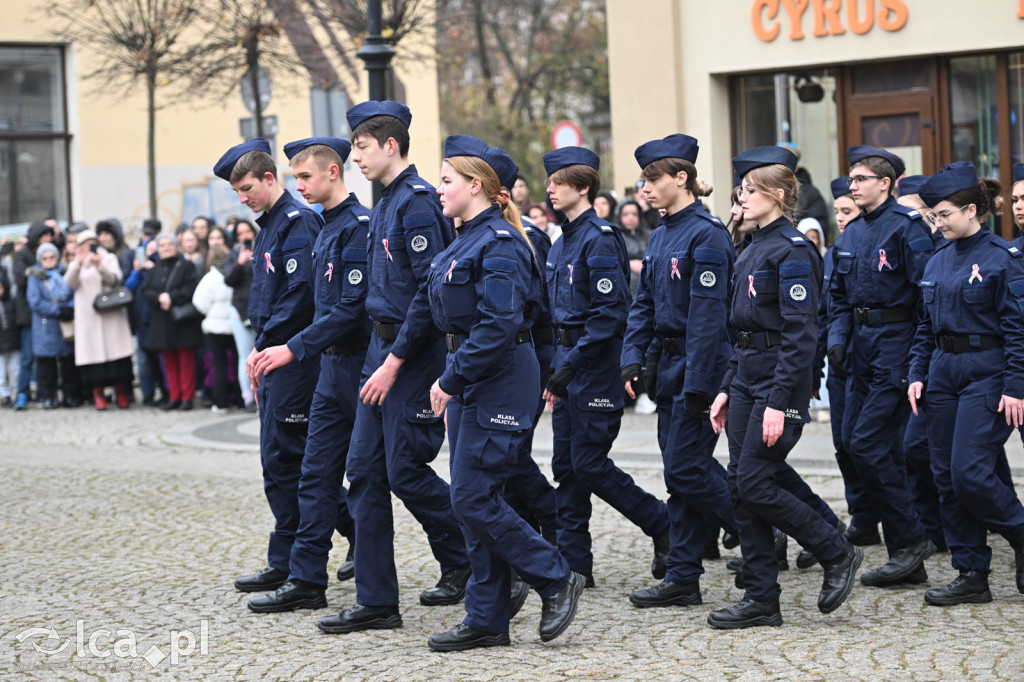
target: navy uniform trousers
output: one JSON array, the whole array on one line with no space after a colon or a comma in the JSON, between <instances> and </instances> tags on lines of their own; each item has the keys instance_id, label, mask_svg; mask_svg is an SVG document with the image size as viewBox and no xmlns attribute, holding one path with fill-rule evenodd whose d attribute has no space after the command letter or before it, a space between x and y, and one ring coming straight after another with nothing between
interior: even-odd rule
<instances>
[{"instance_id":1,"label":"navy uniform trousers","mask_svg":"<svg viewBox=\"0 0 1024 682\"><path fill-rule=\"evenodd\" d=\"M911 493L922 524L929 539L940 549L945 543L938 492L931 469L927 417L923 409L919 404L917 417L911 414L908 418L904 439L904 453Z\"/></svg>"},{"instance_id":2,"label":"navy uniform trousers","mask_svg":"<svg viewBox=\"0 0 1024 682\"><path fill-rule=\"evenodd\" d=\"M410 353L382 405L357 404L355 423L347 461L347 474L350 482L348 504L356 525L355 576L358 604L365 606L391 606L399 604L398 583L394 560L394 531L391 491L401 500L425 530L433 553L443 573L469 563L461 529L451 507L449 485L428 466L436 457L444 438L444 425L429 407L429 387L445 369L444 343L438 338ZM390 350L391 343L374 334L371 339L360 385L383 363Z\"/></svg>"},{"instance_id":3,"label":"navy uniform trousers","mask_svg":"<svg viewBox=\"0 0 1024 682\"><path fill-rule=\"evenodd\" d=\"M300 518L298 491L302 462L306 447L310 406L319 373L319 364L315 362L305 363L293 362L265 375L258 389L261 463L263 471L264 491L276 523L268 544L268 565L285 573L290 572L290 558Z\"/></svg>"},{"instance_id":4,"label":"navy uniform trousers","mask_svg":"<svg viewBox=\"0 0 1024 682\"><path fill-rule=\"evenodd\" d=\"M298 490L298 502L301 518L298 534L291 551L291 578L327 586L327 563L334 529L353 543L356 527L348 509L347 492L343 486L347 448L354 426L360 374L366 354L361 351L348 354L322 354L320 362L320 374L312 401L308 434Z\"/></svg>"},{"instance_id":5,"label":"navy uniform trousers","mask_svg":"<svg viewBox=\"0 0 1024 682\"><path fill-rule=\"evenodd\" d=\"M853 459L872 506L881 518L885 542L889 555L920 540L925 532L910 492L903 442L907 420L910 410L907 394L905 369L914 332L914 323L908 322L874 326L857 324L854 329L853 355L845 405L857 407L857 413L847 415L843 422L844 442Z\"/></svg>"},{"instance_id":6,"label":"navy uniform trousers","mask_svg":"<svg viewBox=\"0 0 1024 682\"><path fill-rule=\"evenodd\" d=\"M728 480L733 499L736 522L740 527L740 540L744 563L743 574L746 598L758 601L771 601L779 597L778 566L774 545L773 526L792 537L821 561L833 560L846 552L845 542L821 513L781 486L776 478L787 466L785 459L802 434L803 424L786 423L782 434L774 446L768 448L763 441L763 418L765 402L751 394L745 387L734 381L731 388L726 428L729 440L730 457ZM769 350L759 361L776 364Z\"/></svg>"},{"instance_id":7,"label":"navy uniform trousers","mask_svg":"<svg viewBox=\"0 0 1024 682\"><path fill-rule=\"evenodd\" d=\"M847 508L851 518L851 526L858 528L876 528L880 520L873 510L855 465L843 441L843 426L845 418L847 379L838 377L830 369L826 381L830 405L830 424L836 460L844 481L844 496L847 502Z\"/></svg>"},{"instance_id":8,"label":"navy uniform trousers","mask_svg":"<svg viewBox=\"0 0 1024 682\"><path fill-rule=\"evenodd\" d=\"M558 503L558 545L573 571L585 574L593 573L593 560L589 522L592 512L591 493L595 494L640 528L647 536L656 537L669 531L668 511L664 503L638 486L630 476L617 467L608 455L619 430L623 410L622 385L618 384L617 397L592 397L578 388L592 372L607 375L607 368L586 368L580 370L569 386L567 398L555 403L552 414L553 438L552 470L557 483L556 496Z\"/></svg>"},{"instance_id":9,"label":"navy uniform trousers","mask_svg":"<svg viewBox=\"0 0 1024 682\"><path fill-rule=\"evenodd\" d=\"M510 431L480 426L492 413L475 404L466 404L459 395L448 402L447 413L449 442L452 455L450 461L452 506L467 531L465 535L473 573L466 589L466 625L482 632L503 633L508 631L510 600L510 566L544 598L553 596L564 586L569 575L569 563L516 513L504 499L503 491L508 475L516 466L524 441L532 436L532 429ZM515 346L516 360L515 367L528 367L533 351L529 343ZM531 377L520 377L521 383L537 385Z\"/></svg>"},{"instance_id":10,"label":"navy uniform trousers","mask_svg":"<svg viewBox=\"0 0 1024 682\"><path fill-rule=\"evenodd\" d=\"M946 542L951 550L953 567L962 571L989 571L992 554L986 536L988 528L1007 537L1018 534L1024 526L1024 509L1012 486L1004 480L1005 443L1014 428L1006 424L1005 414L997 412L1003 388L1003 348L957 354L936 351L932 357L926 394L929 440L931 445L932 467L939 493Z\"/></svg>"}]
</instances>

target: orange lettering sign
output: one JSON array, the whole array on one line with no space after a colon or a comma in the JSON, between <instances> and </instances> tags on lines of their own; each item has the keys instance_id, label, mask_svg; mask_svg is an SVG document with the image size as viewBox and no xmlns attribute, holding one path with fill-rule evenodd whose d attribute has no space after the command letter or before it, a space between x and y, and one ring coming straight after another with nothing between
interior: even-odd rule
<instances>
[{"instance_id":1,"label":"orange lettering sign","mask_svg":"<svg viewBox=\"0 0 1024 682\"><path fill-rule=\"evenodd\" d=\"M803 39L804 35L802 28L802 16L809 3L809 0L782 0L790 20L790 34L789 36L791 40L798 40Z\"/></svg>"},{"instance_id":2,"label":"orange lettering sign","mask_svg":"<svg viewBox=\"0 0 1024 682\"><path fill-rule=\"evenodd\" d=\"M878 14L878 23L881 28L887 31L896 31L901 29L906 23L908 16L908 9L902 0L879 0L882 7Z\"/></svg>"},{"instance_id":3,"label":"orange lettering sign","mask_svg":"<svg viewBox=\"0 0 1024 682\"><path fill-rule=\"evenodd\" d=\"M1020 3L1019 9L1017 15L1018 18L1024 18L1024 0L1021 0Z\"/></svg>"},{"instance_id":4,"label":"orange lettering sign","mask_svg":"<svg viewBox=\"0 0 1024 682\"><path fill-rule=\"evenodd\" d=\"M752 11L752 23L755 34L758 38L765 42L770 42L775 39L778 35L780 28L779 22L775 21L771 28L766 28L761 16L766 13L769 20L773 19L777 16L779 7L779 0L755 0Z\"/></svg>"},{"instance_id":5,"label":"orange lettering sign","mask_svg":"<svg viewBox=\"0 0 1024 682\"><path fill-rule=\"evenodd\" d=\"M814 0L815 10L815 28L813 34L818 37L824 36L829 34L838 35L845 33L845 30L838 15L842 5L842 0Z\"/></svg>"},{"instance_id":6,"label":"orange lettering sign","mask_svg":"<svg viewBox=\"0 0 1024 682\"><path fill-rule=\"evenodd\" d=\"M873 0L866 0L866 11L863 20L859 16L858 9L859 3L855 0L850 0L847 5L847 19L850 30L857 34L861 35L866 33L872 28L874 21L874 4Z\"/></svg>"}]
</instances>

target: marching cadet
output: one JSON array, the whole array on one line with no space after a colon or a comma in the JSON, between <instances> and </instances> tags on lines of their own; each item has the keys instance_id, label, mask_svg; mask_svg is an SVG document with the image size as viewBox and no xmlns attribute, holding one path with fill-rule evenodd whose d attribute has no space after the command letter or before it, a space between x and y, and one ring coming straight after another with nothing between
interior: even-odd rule
<instances>
[{"instance_id":1,"label":"marching cadet","mask_svg":"<svg viewBox=\"0 0 1024 682\"><path fill-rule=\"evenodd\" d=\"M428 316L407 317L416 296L426 298L425 283L432 259L454 239L451 223L443 214L434 190L408 162L410 111L405 105L390 101L367 101L347 111L353 145L352 160L369 180L380 180L385 188L372 213L368 238L366 309L372 321L373 332L362 373L360 395L346 466L350 487L348 499L356 530L355 562L356 606L320 620L318 627L328 634L401 627L398 584L394 558L394 531L391 496L392 490L422 525L443 575L437 585L419 595L423 606L457 604L463 597L470 570L462 531L452 511L449 487L428 464L435 459L444 437L444 424L429 406L429 385L444 371L445 345Z\"/></svg>"},{"instance_id":2,"label":"marching cadet","mask_svg":"<svg viewBox=\"0 0 1024 682\"><path fill-rule=\"evenodd\" d=\"M728 314L728 287L732 274L734 245L722 223L704 211L697 197L709 194L711 189L697 179L695 164L699 149L698 141L689 135L676 134L640 145L634 153L645 181L643 189L651 206L666 211L659 227L653 232L643 263L636 297L630 309L621 360L626 393L635 398L645 390L642 371L648 349L657 337L661 350L657 381L658 429L662 449L671 533L671 545L664 582L632 593L629 600L637 607L701 604L699 577L703 574L702 555L707 539L707 519L735 536L736 530L728 487L713 453L718 438L705 414L722 381L731 351L726 331Z\"/></svg>"},{"instance_id":3,"label":"marching cadet","mask_svg":"<svg viewBox=\"0 0 1024 682\"><path fill-rule=\"evenodd\" d=\"M246 363L246 371L259 405L261 458L265 493L276 523L268 544L268 566L255 574L236 579L235 588L244 592L276 590L286 582L290 572L290 558L300 517L298 487L308 428L309 409L320 369L315 357L290 364L260 380L254 367L258 352L285 343L313 322L314 274L312 264L313 247L323 221L309 208L301 205L280 185L268 141L257 137L229 149L214 166L214 174L230 182L242 203L261 215L256 219L261 228L253 244L253 276L248 310L256 344Z\"/></svg>"},{"instance_id":4,"label":"marching cadet","mask_svg":"<svg viewBox=\"0 0 1024 682\"><path fill-rule=\"evenodd\" d=\"M637 526L655 541L651 575L662 580L670 545L667 505L642 489L609 458L609 451L619 430L624 404L624 392L617 369L622 349L622 338L630 301L628 260L622 238L614 227L596 217L592 205L600 186L598 155L584 148L567 146L542 157L548 177L547 191L554 209L566 214L561 237L551 247L546 265L546 275L558 345L553 372L546 385L543 398L551 405L554 437L552 467L557 486L558 545L573 571L586 575L588 586L593 586L593 561L589 523L592 511L591 494L596 494Z\"/></svg>"},{"instance_id":5,"label":"marching cadet","mask_svg":"<svg viewBox=\"0 0 1024 682\"><path fill-rule=\"evenodd\" d=\"M724 629L782 625L773 526L791 536L814 555L825 569L818 607L822 613L834 612L848 597L864 554L808 504L779 486L775 477L808 421L816 334L816 315L823 268L817 251L792 225L799 185L795 175L796 157L784 147L754 148L733 158L736 173L742 180L740 197L745 218L758 224L751 243L737 261L731 301L731 322L737 333L736 347L717 398L711 407L710 418L716 434L727 425L730 451L728 478L743 556L744 599L736 605L710 613L708 623Z\"/></svg>"},{"instance_id":6,"label":"marching cadet","mask_svg":"<svg viewBox=\"0 0 1024 682\"><path fill-rule=\"evenodd\" d=\"M937 227L948 242L939 248L925 269L921 284L925 309L915 337L911 356L908 395L914 413L924 399L927 404L928 440L931 446L931 463L939 493L945 537L959 576L947 585L926 591L925 602L934 605L991 602L988 580L992 554L985 537L989 528L1004 536L1015 551L1017 591L1024 593L1024 509L1013 488L997 473L1005 442L1014 427L1024 425L1024 262L1021 251L981 225L979 219L1000 202L1000 183L986 179L979 181L974 165L963 163L945 167L922 185L918 194L930 209L926 220Z\"/></svg>"},{"instance_id":7,"label":"marching cadet","mask_svg":"<svg viewBox=\"0 0 1024 682\"><path fill-rule=\"evenodd\" d=\"M352 145L348 140L329 137L313 137L289 143L283 147L297 181L296 189L309 203L322 205L325 224L315 242L313 256L315 314L313 323L283 344L263 349L253 359L257 380L293 362L304 363L320 357L320 372L310 410L309 429L298 488L300 518L291 552L288 582L271 594L251 598L247 607L256 612L280 612L303 608L326 608L327 565L334 528L349 540L349 555L339 572L339 579L350 579L353 572L354 525L347 504L347 493L342 485L347 451L355 416L359 378L371 332L364 305L366 293L366 236L370 213L346 187L342 171Z\"/></svg>"},{"instance_id":8,"label":"marching cadet","mask_svg":"<svg viewBox=\"0 0 1024 682\"><path fill-rule=\"evenodd\" d=\"M516 464L524 440L531 437L540 387L538 362L532 345L532 331L544 297L542 268L535 259L515 207L498 177L512 175L519 169L507 154L470 136L458 135L446 139L439 192L445 215L462 221L458 238L434 259L427 283L430 308L436 326L446 334L447 364L429 393L434 414L445 415L451 452L451 496L453 508L464 526L473 574L466 588L464 621L449 631L431 636L427 644L436 651L452 651L509 644L509 620L523 603L510 603L510 566L544 598L539 637L548 642L561 634L573 620L585 581L541 535L518 516L502 497L505 481Z\"/></svg>"},{"instance_id":9,"label":"marching cadet","mask_svg":"<svg viewBox=\"0 0 1024 682\"><path fill-rule=\"evenodd\" d=\"M879 568L864 573L860 579L865 585L876 586L926 582L927 574L923 561L937 550L927 536L910 493L902 445L910 406L905 399L909 352L916 324L920 277L934 247L931 234L918 212L899 205L893 195L895 181L906 169L900 157L880 148L863 145L848 148L852 197L863 212L849 223L832 251L834 263L830 287L833 307L829 325L828 356L831 365L845 365L849 369L843 439L860 477L870 504L881 521L889 560Z\"/></svg>"}]
</instances>

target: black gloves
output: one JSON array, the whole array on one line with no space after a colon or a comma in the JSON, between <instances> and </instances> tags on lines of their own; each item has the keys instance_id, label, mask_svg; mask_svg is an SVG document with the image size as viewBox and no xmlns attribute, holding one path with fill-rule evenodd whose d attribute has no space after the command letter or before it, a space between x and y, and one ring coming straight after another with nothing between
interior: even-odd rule
<instances>
[{"instance_id":1,"label":"black gloves","mask_svg":"<svg viewBox=\"0 0 1024 682\"><path fill-rule=\"evenodd\" d=\"M658 384L658 373L660 361L660 356L647 356L643 370L643 376L648 396L652 401L656 401Z\"/></svg>"},{"instance_id":2,"label":"black gloves","mask_svg":"<svg viewBox=\"0 0 1024 682\"><path fill-rule=\"evenodd\" d=\"M642 393L646 391L645 378L643 375L641 364L635 363L622 368L621 377L624 383L630 383L633 393L637 398Z\"/></svg>"},{"instance_id":3,"label":"black gloves","mask_svg":"<svg viewBox=\"0 0 1024 682\"><path fill-rule=\"evenodd\" d=\"M567 397L567 387L574 377L576 373L576 369L567 364L564 364L552 373L547 383L546 390L558 397L564 399Z\"/></svg>"},{"instance_id":4,"label":"black gloves","mask_svg":"<svg viewBox=\"0 0 1024 682\"><path fill-rule=\"evenodd\" d=\"M827 354L829 362L830 370L838 379L847 379L847 373L845 365L846 353L846 348L838 343L828 349Z\"/></svg>"},{"instance_id":5,"label":"black gloves","mask_svg":"<svg viewBox=\"0 0 1024 682\"><path fill-rule=\"evenodd\" d=\"M711 398L705 394L693 392L685 392L684 397L685 409L692 415L699 415L708 412L711 406Z\"/></svg>"}]
</instances>

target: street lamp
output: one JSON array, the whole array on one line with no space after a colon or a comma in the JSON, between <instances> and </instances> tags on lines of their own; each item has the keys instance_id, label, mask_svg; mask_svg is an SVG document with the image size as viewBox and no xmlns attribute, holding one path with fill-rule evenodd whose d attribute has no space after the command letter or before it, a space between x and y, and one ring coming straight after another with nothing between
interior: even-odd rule
<instances>
[{"instance_id":1,"label":"street lamp","mask_svg":"<svg viewBox=\"0 0 1024 682\"><path fill-rule=\"evenodd\" d=\"M381 0L367 0L368 34L363 45L356 53L357 57L363 60L368 73L369 91L369 99L379 101L387 99L387 74L391 60L395 52L394 48L386 43L385 39L381 32L382 22ZM374 206L379 201L383 187L380 181L373 181L373 200Z\"/></svg>"}]
</instances>

